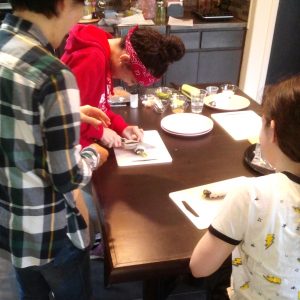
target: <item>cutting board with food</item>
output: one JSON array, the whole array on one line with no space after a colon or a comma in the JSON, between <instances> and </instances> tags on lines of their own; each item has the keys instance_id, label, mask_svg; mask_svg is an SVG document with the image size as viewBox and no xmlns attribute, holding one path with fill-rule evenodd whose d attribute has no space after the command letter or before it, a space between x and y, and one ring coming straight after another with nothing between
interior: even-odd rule
<instances>
[{"instance_id":1,"label":"cutting board with food","mask_svg":"<svg viewBox=\"0 0 300 300\"><path fill-rule=\"evenodd\" d=\"M208 228L212 221L219 211L223 203L223 200L229 190L240 184L246 177L242 176L208 184L170 193L169 196L171 199L192 223L199 229L203 229Z\"/></svg>"},{"instance_id":2,"label":"cutting board with food","mask_svg":"<svg viewBox=\"0 0 300 300\"><path fill-rule=\"evenodd\" d=\"M134 144L134 141L124 139L124 142L122 143L123 147L118 148L114 148L114 150L118 166L122 167L127 166L146 165L155 164L168 163L172 162L172 158L167 149L157 130L149 130L144 132L144 137L142 142Z\"/></svg>"}]
</instances>

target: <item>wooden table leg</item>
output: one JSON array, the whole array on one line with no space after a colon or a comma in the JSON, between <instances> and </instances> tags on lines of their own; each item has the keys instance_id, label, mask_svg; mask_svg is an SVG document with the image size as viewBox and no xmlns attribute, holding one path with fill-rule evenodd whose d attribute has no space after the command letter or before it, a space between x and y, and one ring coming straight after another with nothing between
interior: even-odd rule
<instances>
[{"instance_id":1,"label":"wooden table leg","mask_svg":"<svg viewBox=\"0 0 300 300\"><path fill-rule=\"evenodd\" d=\"M143 300L162 300L166 299L175 287L176 285L176 278L178 277L170 276L172 277L160 278L144 280L143 283Z\"/></svg>"},{"instance_id":2,"label":"wooden table leg","mask_svg":"<svg viewBox=\"0 0 300 300\"><path fill-rule=\"evenodd\" d=\"M155 279L151 280L147 280L143 281L143 300L162 300L164 299L161 294L162 293L160 284L161 284L160 280L156 280Z\"/></svg>"}]
</instances>

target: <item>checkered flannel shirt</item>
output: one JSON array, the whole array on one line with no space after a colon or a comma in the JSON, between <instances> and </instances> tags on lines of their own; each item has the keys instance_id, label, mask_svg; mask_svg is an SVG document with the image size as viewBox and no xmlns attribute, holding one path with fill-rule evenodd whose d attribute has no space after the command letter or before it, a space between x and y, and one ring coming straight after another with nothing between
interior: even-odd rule
<instances>
[{"instance_id":1,"label":"checkered flannel shirt","mask_svg":"<svg viewBox=\"0 0 300 300\"><path fill-rule=\"evenodd\" d=\"M0 28L0 255L10 258L14 266L20 268L48 263L55 257L66 237L70 238L74 245L82 249L88 247L87 231L86 224L75 205L71 191L88 183L91 177L93 168L99 158L95 152L90 149L84 150L78 145L80 121L79 107L80 101L76 81L70 70L53 55L49 44L39 29L31 23L12 15L7 15Z\"/></svg>"}]
</instances>

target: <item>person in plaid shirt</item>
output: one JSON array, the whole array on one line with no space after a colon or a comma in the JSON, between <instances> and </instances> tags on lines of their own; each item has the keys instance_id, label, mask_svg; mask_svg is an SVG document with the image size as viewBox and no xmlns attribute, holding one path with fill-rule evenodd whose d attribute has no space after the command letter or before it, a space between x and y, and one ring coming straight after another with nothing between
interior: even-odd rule
<instances>
[{"instance_id":1,"label":"person in plaid shirt","mask_svg":"<svg viewBox=\"0 0 300 300\"><path fill-rule=\"evenodd\" d=\"M89 237L86 224L75 204L73 191L84 186L90 181L92 173L107 157L107 151L95 143L82 149L79 143L80 115L80 104L79 93L75 78L69 69L53 55L54 49L58 47L69 30L82 16L84 0L10 0L14 14L7 14L0 28L0 256L10 259L15 269L22 299L49 299L50 292L58 299L90 299L91 293L89 278ZM89 118L89 108L85 107L81 112L84 120Z\"/></svg>"}]
</instances>

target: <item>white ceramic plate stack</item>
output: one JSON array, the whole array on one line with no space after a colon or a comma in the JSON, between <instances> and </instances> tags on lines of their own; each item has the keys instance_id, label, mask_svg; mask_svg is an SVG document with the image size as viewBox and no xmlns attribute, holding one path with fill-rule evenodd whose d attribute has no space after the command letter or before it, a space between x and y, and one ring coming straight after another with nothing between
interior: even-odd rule
<instances>
[{"instance_id":1,"label":"white ceramic plate stack","mask_svg":"<svg viewBox=\"0 0 300 300\"><path fill-rule=\"evenodd\" d=\"M164 117L161 121L161 128L165 131L171 134L181 136L189 137L193 137L203 135L209 132L213 129L213 121L209 118L205 116L199 114L187 113L177 113L179 114L174 114Z\"/></svg>"},{"instance_id":2,"label":"white ceramic plate stack","mask_svg":"<svg viewBox=\"0 0 300 300\"><path fill-rule=\"evenodd\" d=\"M217 110L224 111L230 111L241 110L246 108L250 105L250 101L246 98L238 95L233 95L230 97L226 96L226 94L218 93L219 94L215 94L205 97L204 100L204 104L209 107Z\"/></svg>"}]
</instances>

